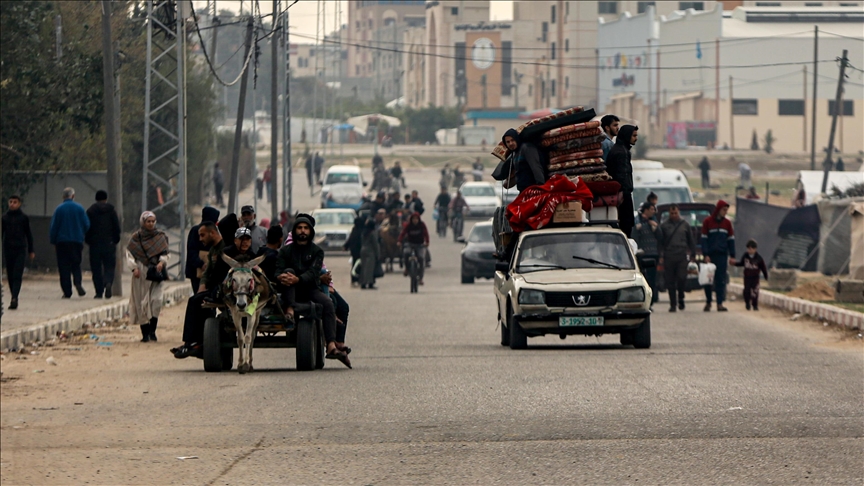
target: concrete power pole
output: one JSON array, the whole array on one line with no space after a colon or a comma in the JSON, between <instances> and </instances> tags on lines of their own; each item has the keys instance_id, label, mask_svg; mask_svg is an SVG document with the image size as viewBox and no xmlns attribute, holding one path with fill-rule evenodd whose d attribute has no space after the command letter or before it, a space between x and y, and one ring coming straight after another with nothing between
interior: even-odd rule
<instances>
[{"instance_id":1,"label":"concrete power pole","mask_svg":"<svg viewBox=\"0 0 864 486\"><path fill-rule=\"evenodd\" d=\"M240 155L245 107L245 101L248 84L248 74L251 66L247 64L242 75L239 98L232 158L231 177L230 175L231 186L228 209L228 213L237 213L238 208L237 203L239 195L239 173ZM247 29L245 43L244 59L248 59L252 45L252 39L254 28L253 17L250 15L247 22ZM253 152L253 165L254 163L254 150Z\"/></svg>"},{"instance_id":2,"label":"concrete power pole","mask_svg":"<svg viewBox=\"0 0 864 486\"><path fill-rule=\"evenodd\" d=\"M844 112L842 104L843 90L843 85L845 78L845 69L848 62L848 50L844 49L842 54L840 70L837 89L835 97L834 110L832 118L832 122L830 131L827 157L824 164L824 172L821 190L822 195L826 193L829 173L833 165L833 160L834 142L836 131L838 116L843 116Z\"/></svg>"},{"instance_id":3,"label":"concrete power pole","mask_svg":"<svg viewBox=\"0 0 864 486\"><path fill-rule=\"evenodd\" d=\"M122 228L122 169L119 158L119 87L115 83L115 68L114 63L115 57L114 44L111 37L111 22L112 6L110 0L102 0L102 37L103 59L103 117L105 128L105 138L107 161L107 173L108 191L118 211ZM121 271L115 271L116 277L111 290L114 296L122 296L122 260L119 256L121 255L122 245L118 245L116 252L118 256L116 260L116 267Z\"/></svg>"},{"instance_id":4,"label":"concrete power pole","mask_svg":"<svg viewBox=\"0 0 864 486\"><path fill-rule=\"evenodd\" d=\"M279 214L278 198L279 194L276 183L278 179L278 128L279 124L278 109L278 72L279 68L278 57L278 43L275 34L271 39L271 58L272 62L271 79L270 111L271 119L271 159L270 164L271 176L271 180L264 184L271 184L271 221L277 223ZM278 14L279 10L279 0L273 0L273 7L272 28L274 31L279 20Z\"/></svg>"}]
</instances>

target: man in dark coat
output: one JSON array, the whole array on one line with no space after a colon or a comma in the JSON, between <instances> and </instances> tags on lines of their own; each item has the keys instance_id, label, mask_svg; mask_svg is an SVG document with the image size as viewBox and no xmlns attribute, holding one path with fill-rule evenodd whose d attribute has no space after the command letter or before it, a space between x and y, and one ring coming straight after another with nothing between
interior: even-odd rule
<instances>
[{"instance_id":1,"label":"man in dark coat","mask_svg":"<svg viewBox=\"0 0 864 486\"><path fill-rule=\"evenodd\" d=\"M618 208L619 227L629 238L635 223L633 200L632 196L633 190L633 173L630 149L635 145L638 138L638 127L633 125L624 125L620 127L616 141L606 160L607 171L614 181L619 182L624 197Z\"/></svg>"},{"instance_id":2,"label":"man in dark coat","mask_svg":"<svg viewBox=\"0 0 864 486\"><path fill-rule=\"evenodd\" d=\"M547 178L546 176L545 165L542 160L542 156L538 148L532 143L520 141L518 132L512 128L507 130L502 138L502 140L510 152L511 170L515 177L515 183L520 193L532 185L541 185L545 183Z\"/></svg>"},{"instance_id":3,"label":"man in dark coat","mask_svg":"<svg viewBox=\"0 0 864 486\"><path fill-rule=\"evenodd\" d=\"M121 230L118 215L113 205L108 203L108 193L103 190L98 190L95 197L96 201L86 212L90 222L90 227L85 236L85 241L89 247L89 256L93 282L96 294L93 298L100 299L104 296L111 299L116 265L116 246L119 242Z\"/></svg>"},{"instance_id":4,"label":"man in dark coat","mask_svg":"<svg viewBox=\"0 0 864 486\"><path fill-rule=\"evenodd\" d=\"M704 156L698 165L701 175L701 183L703 189L710 189L710 172L711 166L707 156Z\"/></svg>"},{"instance_id":5,"label":"man in dark coat","mask_svg":"<svg viewBox=\"0 0 864 486\"><path fill-rule=\"evenodd\" d=\"M187 248L186 255L185 276L190 279L193 288L193 292L197 292L199 287L201 277L204 271L204 259L210 248L204 245L199 236L198 231L201 225L207 221L215 223L219 220L220 212L218 209L208 206L202 208L202 214L201 223L192 227L188 233L186 247Z\"/></svg>"},{"instance_id":6,"label":"man in dark coat","mask_svg":"<svg viewBox=\"0 0 864 486\"><path fill-rule=\"evenodd\" d=\"M9 309L13 310L18 308L18 297L20 292L27 255L32 261L35 257L33 240L28 217L21 209L22 200L18 195L12 195L8 201L9 209L2 217L3 256L5 257L7 273L11 294Z\"/></svg>"},{"instance_id":7,"label":"man in dark coat","mask_svg":"<svg viewBox=\"0 0 864 486\"><path fill-rule=\"evenodd\" d=\"M695 260L696 253L694 237L690 225L681 216L678 204L672 204L669 211L669 218L661 224L658 230L658 236L660 263L664 268L664 281L669 293L670 305L669 313L685 309L685 295L688 267L689 262Z\"/></svg>"},{"instance_id":8,"label":"man in dark coat","mask_svg":"<svg viewBox=\"0 0 864 486\"><path fill-rule=\"evenodd\" d=\"M656 208L653 204L647 202L640 205L639 214L633 232L633 238L642 252L640 256L640 267L642 259L657 259L659 254L658 245L657 230L659 225L654 219ZM652 290L653 295L652 300L652 304L656 302L659 297L656 287L656 268L653 266L649 268L642 268L642 272Z\"/></svg>"}]
</instances>

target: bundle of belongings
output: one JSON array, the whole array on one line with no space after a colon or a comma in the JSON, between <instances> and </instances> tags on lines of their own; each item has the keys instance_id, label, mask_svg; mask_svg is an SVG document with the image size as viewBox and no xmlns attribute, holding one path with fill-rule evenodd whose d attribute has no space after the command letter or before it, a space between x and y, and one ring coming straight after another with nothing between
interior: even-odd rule
<instances>
[{"instance_id":1,"label":"bundle of belongings","mask_svg":"<svg viewBox=\"0 0 864 486\"><path fill-rule=\"evenodd\" d=\"M577 201L581 203L581 210L590 211L592 207L593 195L585 183L578 179L572 180L563 175L553 175L543 186L533 186L519 194L515 200L506 207L506 216L513 231L521 232L527 229L540 229L549 224L552 220L557 207L561 204Z\"/></svg>"}]
</instances>

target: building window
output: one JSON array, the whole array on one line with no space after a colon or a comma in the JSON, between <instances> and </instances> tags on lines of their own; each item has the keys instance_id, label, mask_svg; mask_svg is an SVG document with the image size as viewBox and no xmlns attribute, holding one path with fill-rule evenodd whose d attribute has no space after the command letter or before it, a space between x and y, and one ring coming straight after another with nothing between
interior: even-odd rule
<instances>
[{"instance_id":1,"label":"building window","mask_svg":"<svg viewBox=\"0 0 864 486\"><path fill-rule=\"evenodd\" d=\"M684 10L691 9L695 10L700 11L704 10L704 2L679 2L679 10Z\"/></svg>"},{"instance_id":2,"label":"building window","mask_svg":"<svg viewBox=\"0 0 864 486\"><path fill-rule=\"evenodd\" d=\"M533 96L533 84L529 84L528 87L528 96Z\"/></svg>"},{"instance_id":3,"label":"building window","mask_svg":"<svg viewBox=\"0 0 864 486\"><path fill-rule=\"evenodd\" d=\"M548 22L542 22L541 27L541 42L546 43L548 39L548 34L549 26Z\"/></svg>"},{"instance_id":4,"label":"building window","mask_svg":"<svg viewBox=\"0 0 864 486\"><path fill-rule=\"evenodd\" d=\"M551 79L550 95L552 97L556 96L556 80L553 79L552 81Z\"/></svg>"},{"instance_id":5,"label":"building window","mask_svg":"<svg viewBox=\"0 0 864 486\"><path fill-rule=\"evenodd\" d=\"M459 8L457 7L451 7L451 15L453 15L455 16L459 14Z\"/></svg>"},{"instance_id":6,"label":"building window","mask_svg":"<svg viewBox=\"0 0 864 486\"><path fill-rule=\"evenodd\" d=\"M780 99L778 103L778 115L785 116L800 116L804 115L805 104L804 100L786 99Z\"/></svg>"},{"instance_id":7,"label":"building window","mask_svg":"<svg viewBox=\"0 0 864 486\"><path fill-rule=\"evenodd\" d=\"M556 6L552 4L551 9L550 20L552 24L555 24L556 22Z\"/></svg>"},{"instance_id":8,"label":"building window","mask_svg":"<svg viewBox=\"0 0 864 486\"><path fill-rule=\"evenodd\" d=\"M566 76L565 79L565 89L569 89L569 76Z\"/></svg>"},{"instance_id":9,"label":"building window","mask_svg":"<svg viewBox=\"0 0 864 486\"><path fill-rule=\"evenodd\" d=\"M569 39L565 39L565 45L564 50L565 52L569 52Z\"/></svg>"},{"instance_id":10,"label":"building window","mask_svg":"<svg viewBox=\"0 0 864 486\"><path fill-rule=\"evenodd\" d=\"M782 3L778 2L756 2L756 6L759 7L780 7Z\"/></svg>"},{"instance_id":11,"label":"building window","mask_svg":"<svg viewBox=\"0 0 864 486\"><path fill-rule=\"evenodd\" d=\"M732 115L758 115L758 100L754 99L734 99L732 106Z\"/></svg>"},{"instance_id":12,"label":"building window","mask_svg":"<svg viewBox=\"0 0 864 486\"><path fill-rule=\"evenodd\" d=\"M843 2L839 3L840 8L841 7L854 7L858 6L858 3L850 3Z\"/></svg>"},{"instance_id":13,"label":"building window","mask_svg":"<svg viewBox=\"0 0 864 486\"><path fill-rule=\"evenodd\" d=\"M512 87L512 42L508 41L502 41L501 46L502 86L501 85L502 96L507 96L511 95Z\"/></svg>"},{"instance_id":14,"label":"building window","mask_svg":"<svg viewBox=\"0 0 864 486\"><path fill-rule=\"evenodd\" d=\"M396 19L394 18L388 18L384 20L384 26L390 26L395 24L396 23Z\"/></svg>"},{"instance_id":15,"label":"building window","mask_svg":"<svg viewBox=\"0 0 864 486\"><path fill-rule=\"evenodd\" d=\"M618 10L618 1L598 1L598 14L616 14Z\"/></svg>"},{"instance_id":16,"label":"building window","mask_svg":"<svg viewBox=\"0 0 864 486\"><path fill-rule=\"evenodd\" d=\"M359 20L357 21L355 21L355 23L356 29L360 29L361 28L361 24Z\"/></svg>"},{"instance_id":17,"label":"building window","mask_svg":"<svg viewBox=\"0 0 864 486\"><path fill-rule=\"evenodd\" d=\"M824 3L820 2L805 2L805 6L808 7L822 7Z\"/></svg>"},{"instance_id":18,"label":"building window","mask_svg":"<svg viewBox=\"0 0 864 486\"><path fill-rule=\"evenodd\" d=\"M550 50L551 54L551 58L552 60L556 59L556 43L552 41Z\"/></svg>"},{"instance_id":19,"label":"building window","mask_svg":"<svg viewBox=\"0 0 864 486\"><path fill-rule=\"evenodd\" d=\"M373 27L373 20L371 19L368 20L368 25L371 30Z\"/></svg>"},{"instance_id":20,"label":"building window","mask_svg":"<svg viewBox=\"0 0 864 486\"><path fill-rule=\"evenodd\" d=\"M649 6L655 6L657 2L651 1L639 1L637 5L637 13L641 14L647 12Z\"/></svg>"},{"instance_id":21,"label":"building window","mask_svg":"<svg viewBox=\"0 0 864 486\"><path fill-rule=\"evenodd\" d=\"M843 109L842 110L841 116L854 116L854 106L852 100L843 100L842 105ZM828 100L828 108L829 116L834 116L835 110L835 100Z\"/></svg>"}]
</instances>

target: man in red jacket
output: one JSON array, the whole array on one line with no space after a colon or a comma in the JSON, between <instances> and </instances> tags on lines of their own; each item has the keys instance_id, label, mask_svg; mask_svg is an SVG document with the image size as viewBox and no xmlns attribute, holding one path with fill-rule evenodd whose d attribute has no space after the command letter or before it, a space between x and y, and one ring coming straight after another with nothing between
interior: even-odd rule
<instances>
[{"instance_id":1,"label":"man in red jacket","mask_svg":"<svg viewBox=\"0 0 864 486\"><path fill-rule=\"evenodd\" d=\"M725 299L727 280L727 266L730 258L735 259L735 237L732 223L726 216L729 206L725 201L719 200L712 215L703 220L701 241L702 251L706 263L714 263L716 267L713 285L717 300L717 311L722 312L728 311L723 305ZM705 286L706 302L704 311L710 311L712 299L712 286Z\"/></svg>"},{"instance_id":2,"label":"man in red jacket","mask_svg":"<svg viewBox=\"0 0 864 486\"><path fill-rule=\"evenodd\" d=\"M419 284L423 286L423 281L425 265L422 263L426 261L426 249L429 244L429 235L426 225L422 221L419 212L414 212L409 221L403 228L398 238L398 244L404 248L404 253L407 257L412 249L416 253L420 263L418 266L419 276ZM407 275L407 265L403 274Z\"/></svg>"}]
</instances>

